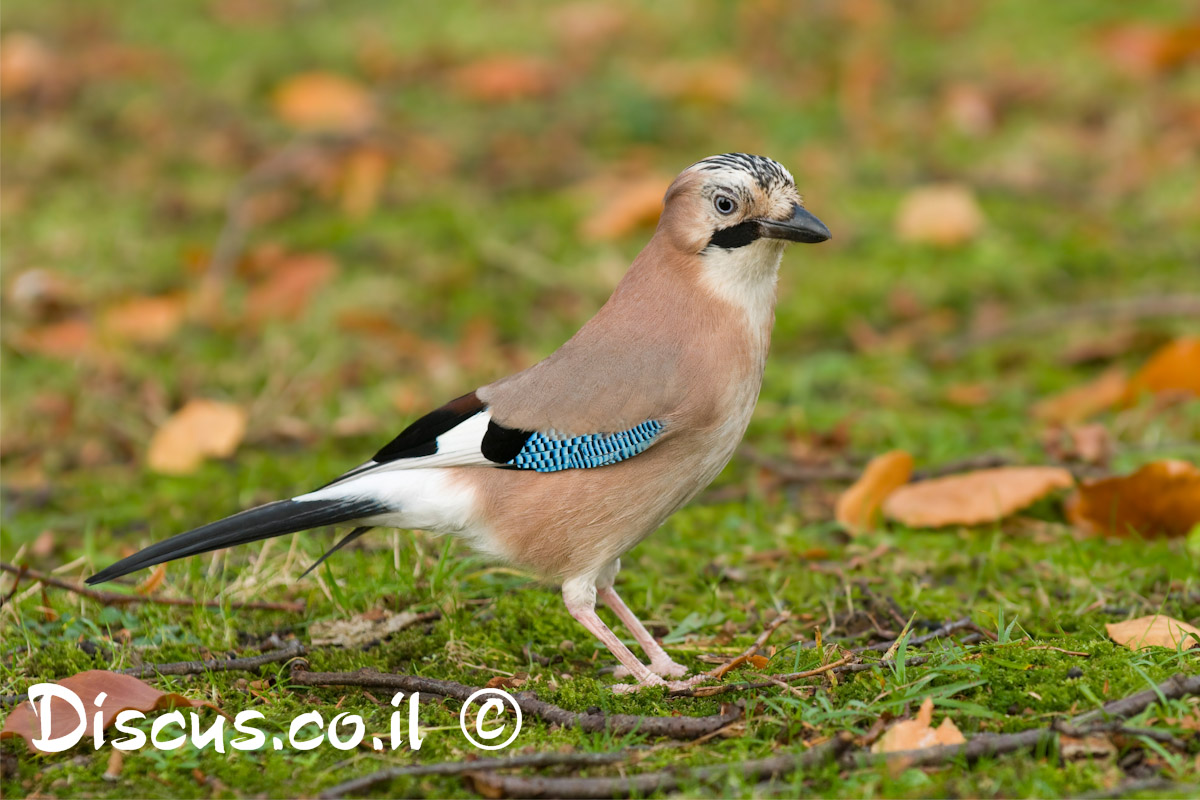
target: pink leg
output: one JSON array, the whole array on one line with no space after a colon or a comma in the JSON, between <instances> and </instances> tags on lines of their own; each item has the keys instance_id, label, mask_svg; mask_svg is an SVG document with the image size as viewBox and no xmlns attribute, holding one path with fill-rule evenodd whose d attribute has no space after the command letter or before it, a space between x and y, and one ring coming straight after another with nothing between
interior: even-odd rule
<instances>
[{"instance_id":1,"label":"pink leg","mask_svg":"<svg viewBox=\"0 0 1200 800\"><path fill-rule=\"evenodd\" d=\"M596 589L593 584L583 585L579 582L567 581L563 587L563 599L569 613L592 634L605 645L634 679L638 682L638 686L661 685L665 683L662 678L650 671L604 623L594 611ZM626 690L638 687L630 686Z\"/></svg>"},{"instance_id":2,"label":"pink leg","mask_svg":"<svg viewBox=\"0 0 1200 800\"><path fill-rule=\"evenodd\" d=\"M650 659L649 670L658 676L679 678L687 674L686 667L674 662L647 630L642 623L617 594L614 587L597 588L597 594L604 603L608 605L631 633L639 645ZM615 677L622 678L624 674L619 668Z\"/></svg>"}]
</instances>

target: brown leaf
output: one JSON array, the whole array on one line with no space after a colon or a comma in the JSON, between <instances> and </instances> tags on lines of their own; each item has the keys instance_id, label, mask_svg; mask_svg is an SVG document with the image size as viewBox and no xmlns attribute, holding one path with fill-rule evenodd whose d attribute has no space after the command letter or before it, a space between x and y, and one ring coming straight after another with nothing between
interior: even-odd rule
<instances>
[{"instance_id":1,"label":"brown leaf","mask_svg":"<svg viewBox=\"0 0 1200 800\"><path fill-rule=\"evenodd\" d=\"M1031 504L1054 490L1072 486L1074 482L1070 473L1059 467L1004 467L981 470L933 479L903 486L888 497L883 506L884 516L912 527L936 527L948 525L975 525L1001 519Z\"/></svg>"},{"instance_id":2,"label":"brown leaf","mask_svg":"<svg viewBox=\"0 0 1200 800\"><path fill-rule=\"evenodd\" d=\"M1132 474L1083 482L1067 503L1067 514L1072 523L1084 530L1096 535L1126 536L1135 531L1144 536L1164 535L1170 537L1183 537L1200 522L1200 469L1188 462L1177 460L1162 460L1145 465Z\"/></svg>"},{"instance_id":3,"label":"brown leaf","mask_svg":"<svg viewBox=\"0 0 1200 800\"><path fill-rule=\"evenodd\" d=\"M377 113L374 101L367 89L349 78L325 72L307 72L293 76L276 89L273 99L275 113L282 120L297 129L342 132L355 132L369 127L376 121Z\"/></svg>"},{"instance_id":4,"label":"brown leaf","mask_svg":"<svg viewBox=\"0 0 1200 800\"><path fill-rule=\"evenodd\" d=\"M54 66L54 57L40 38L28 32L16 31L5 34L0 41L0 97L6 98L33 91L50 80Z\"/></svg>"},{"instance_id":5,"label":"brown leaf","mask_svg":"<svg viewBox=\"0 0 1200 800\"><path fill-rule=\"evenodd\" d=\"M14 343L18 349L47 357L65 360L72 360L94 353L96 344L92 325L84 319L70 319L64 321L28 329L16 335Z\"/></svg>"},{"instance_id":6,"label":"brown leaf","mask_svg":"<svg viewBox=\"0 0 1200 800\"><path fill-rule=\"evenodd\" d=\"M1048 423L1069 424L1081 422L1095 414L1112 407L1122 400L1126 393L1127 382L1124 371L1116 367L1106 371L1092 381L1044 399L1033 407L1033 417Z\"/></svg>"},{"instance_id":7,"label":"brown leaf","mask_svg":"<svg viewBox=\"0 0 1200 800\"><path fill-rule=\"evenodd\" d=\"M173 336L183 322L186 308L184 297L177 295L156 296L132 298L107 308L101 317L101 328L105 333L114 337L136 342L152 344L165 342Z\"/></svg>"},{"instance_id":8,"label":"brown leaf","mask_svg":"<svg viewBox=\"0 0 1200 800\"><path fill-rule=\"evenodd\" d=\"M581 232L585 238L595 241L610 241L619 239L643 227L649 227L657 222L662 210L664 194L672 179L660 176L627 181L607 194L604 204L583 222Z\"/></svg>"},{"instance_id":9,"label":"brown leaf","mask_svg":"<svg viewBox=\"0 0 1200 800\"><path fill-rule=\"evenodd\" d=\"M514 689L522 687L527 683L527 679L516 676L493 676L485 685L486 688Z\"/></svg>"},{"instance_id":10,"label":"brown leaf","mask_svg":"<svg viewBox=\"0 0 1200 800\"><path fill-rule=\"evenodd\" d=\"M749 80L749 73L740 62L727 58L717 58L690 62L667 62L656 66L644 76L643 82L659 95L673 99L702 104L725 104L735 100L741 96Z\"/></svg>"},{"instance_id":11,"label":"brown leaf","mask_svg":"<svg viewBox=\"0 0 1200 800\"><path fill-rule=\"evenodd\" d=\"M144 596L148 596L154 593L161 585L165 578L167 565L164 563L158 565L150 575L138 584L135 588L135 592Z\"/></svg>"},{"instance_id":12,"label":"brown leaf","mask_svg":"<svg viewBox=\"0 0 1200 800\"><path fill-rule=\"evenodd\" d=\"M546 95L553 87L552 72L547 64L539 59L515 55L503 55L484 58L467 64L454 71L452 78L452 87L466 98L483 102L502 103Z\"/></svg>"},{"instance_id":13,"label":"brown leaf","mask_svg":"<svg viewBox=\"0 0 1200 800\"><path fill-rule=\"evenodd\" d=\"M1150 358L1129 380L1123 399L1125 403L1133 403L1143 393L1155 393L1176 392L1200 397L1200 337L1185 337L1166 344L1153 354Z\"/></svg>"},{"instance_id":14,"label":"brown leaf","mask_svg":"<svg viewBox=\"0 0 1200 800\"><path fill-rule=\"evenodd\" d=\"M984 217L970 189L961 184L942 184L915 188L903 198L895 223L897 235L902 241L919 242L942 246L953 246L962 244L976 237L983 229Z\"/></svg>"},{"instance_id":15,"label":"brown leaf","mask_svg":"<svg viewBox=\"0 0 1200 800\"><path fill-rule=\"evenodd\" d=\"M977 407L987 404L991 398L991 391L987 384L979 383L956 383L947 387L944 394L946 401L952 405L966 408Z\"/></svg>"},{"instance_id":16,"label":"brown leaf","mask_svg":"<svg viewBox=\"0 0 1200 800\"><path fill-rule=\"evenodd\" d=\"M891 493L909 481L913 467L913 457L903 450L894 450L883 454L872 459L856 482L837 499L835 518L847 531L857 534L870 529L877 521L880 507Z\"/></svg>"},{"instance_id":17,"label":"brown leaf","mask_svg":"<svg viewBox=\"0 0 1200 800\"><path fill-rule=\"evenodd\" d=\"M88 670L56 682L58 686L74 692L82 703L87 725L83 741L91 742L92 721L97 713L101 715L101 727L105 729L111 726L119 713L127 709L133 709L146 713L176 706L212 708L220 713L212 704L171 693L164 693L134 677L103 670ZM23 739L30 752L38 752L32 740L41 738L41 722L29 700L17 706L8 716L0 733L0 739L19 737ZM71 734L80 721L79 715L65 698L53 697L50 701L51 722L50 739L59 738ZM102 694L106 695L98 710L95 705L95 700ZM40 711L44 698L37 702Z\"/></svg>"},{"instance_id":18,"label":"brown leaf","mask_svg":"<svg viewBox=\"0 0 1200 800\"><path fill-rule=\"evenodd\" d=\"M332 645L342 647L357 647L383 639L418 622L430 618L426 615L408 611L397 614L384 610L377 610L346 619L319 621L314 623L308 628L313 646Z\"/></svg>"},{"instance_id":19,"label":"brown leaf","mask_svg":"<svg viewBox=\"0 0 1200 800\"><path fill-rule=\"evenodd\" d=\"M345 163L342 176L341 199L342 209L349 218L359 219L368 215L376 208L388 175L390 160L382 150L374 147L360 147L350 154Z\"/></svg>"},{"instance_id":20,"label":"brown leaf","mask_svg":"<svg viewBox=\"0 0 1200 800\"><path fill-rule=\"evenodd\" d=\"M151 439L147 454L147 464L150 469L167 474L187 474L197 469L206 457L225 458L235 452L245 433L247 420L246 412L236 405L204 399L193 399L164 422Z\"/></svg>"},{"instance_id":21,"label":"brown leaf","mask_svg":"<svg viewBox=\"0 0 1200 800\"><path fill-rule=\"evenodd\" d=\"M763 670L768 666L770 659L764 656L756 654L749 656L748 661L756 670Z\"/></svg>"},{"instance_id":22,"label":"brown leaf","mask_svg":"<svg viewBox=\"0 0 1200 800\"><path fill-rule=\"evenodd\" d=\"M1177 649L1182 641L1185 650L1200 646L1200 629L1173 618L1162 615L1151 615L1119 623L1106 624L1106 630L1110 638L1118 644L1126 646L1133 650L1138 650L1153 646L1166 647L1173 650Z\"/></svg>"},{"instance_id":23,"label":"brown leaf","mask_svg":"<svg viewBox=\"0 0 1200 800\"><path fill-rule=\"evenodd\" d=\"M1200 24L1190 24L1172 28L1144 23L1132 23L1111 27L1101 33L1099 40L1101 50L1116 65L1128 73L1137 77L1149 78L1176 68L1200 55Z\"/></svg>"},{"instance_id":24,"label":"brown leaf","mask_svg":"<svg viewBox=\"0 0 1200 800\"><path fill-rule=\"evenodd\" d=\"M333 278L337 270L335 262L327 255L314 253L290 255L264 279L253 287L247 300L247 318L255 326L269 319L293 319L301 315L321 287Z\"/></svg>"},{"instance_id":25,"label":"brown leaf","mask_svg":"<svg viewBox=\"0 0 1200 800\"><path fill-rule=\"evenodd\" d=\"M928 696L922 703L915 720L903 720L893 724L871 748L873 753L883 753L922 749L942 745L965 744L965 738L949 716L945 717L942 722L936 729L931 726L933 709L933 700Z\"/></svg>"}]
</instances>

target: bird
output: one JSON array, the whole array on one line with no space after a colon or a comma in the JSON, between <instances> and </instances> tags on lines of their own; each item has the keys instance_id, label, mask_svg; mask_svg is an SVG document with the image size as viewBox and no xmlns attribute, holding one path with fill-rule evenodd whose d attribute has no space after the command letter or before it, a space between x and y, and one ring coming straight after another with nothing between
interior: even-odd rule
<instances>
[{"instance_id":1,"label":"bird","mask_svg":"<svg viewBox=\"0 0 1200 800\"><path fill-rule=\"evenodd\" d=\"M312 566L375 527L415 529L459 538L478 554L531 571L546 581L559 583L565 608L618 660L616 691L688 685L686 667L675 662L618 595L614 585L622 557L713 481L732 457L747 428L760 391L774 322L778 274L785 245L830 240L830 230L805 207L791 173L776 160L742 152L704 158L683 170L666 190L656 230L601 308L567 342L539 363L458 397L413 422L370 459L315 490L250 509L158 542L89 577L90 586L171 560L320 527L354 527ZM644 664L595 612L598 599L612 610L650 661Z\"/></svg>"}]
</instances>

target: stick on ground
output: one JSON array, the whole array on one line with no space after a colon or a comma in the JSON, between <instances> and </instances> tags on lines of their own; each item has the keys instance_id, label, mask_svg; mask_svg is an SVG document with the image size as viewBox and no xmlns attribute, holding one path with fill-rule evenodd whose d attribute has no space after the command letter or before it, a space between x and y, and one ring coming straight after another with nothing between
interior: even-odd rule
<instances>
[{"instance_id":1,"label":"stick on ground","mask_svg":"<svg viewBox=\"0 0 1200 800\"><path fill-rule=\"evenodd\" d=\"M147 604L175 606L219 608L226 606L239 609L284 611L298 614L304 612L305 606L304 602L287 603L252 601L243 602L214 600L205 601L188 598L170 598L101 591L74 584L34 570L15 566L5 562L0 562L0 570L54 587L64 589L106 605Z\"/></svg>"},{"instance_id":2,"label":"stick on ground","mask_svg":"<svg viewBox=\"0 0 1200 800\"><path fill-rule=\"evenodd\" d=\"M740 719L744 710L740 704L726 705L719 714L700 717L667 717L614 714L591 714L574 712L541 700L533 692L516 693L515 698L523 713L563 727L577 727L586 732L608 732L620 735L638 732L648 736L685 740L695 739L721 729ZM459 683L417 676L382 673L365 668L354 672L309 672L302 660L292 662L291 679L293 683L308 686L357 686L407 692L423 692L465 701L479 689Z\"/></svg>"}]
</instances>

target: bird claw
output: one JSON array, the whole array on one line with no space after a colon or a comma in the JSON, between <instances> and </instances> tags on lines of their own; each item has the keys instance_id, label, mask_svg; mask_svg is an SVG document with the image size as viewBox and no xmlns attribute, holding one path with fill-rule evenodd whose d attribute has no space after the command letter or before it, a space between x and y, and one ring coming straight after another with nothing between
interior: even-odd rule
<instances>
[{"instance_id":1,"label":"bird claw","mask_svg":"<svg viewBox=\"0 0 1200 800\"><path fill-rule=\"evenodd\" d=\"M668 659L669 660L656 662L652 660L648 667L649 671L655 675L664 678L681 678L686 675L688 671L686 667ZM618 679L630 677L632 673L627 667L620 665L615 668L613 673L614 677Z\"/></svg>"},{"instance_id":2,"label":"bird claw","mask_svg":"<svg viewBox=\"0 0 1200 800\"><path fill-rule=\"evenodd\" d=\"M659 686L664 686L670 691L680 690L689 688L709 677L708 675L702 673L682 680L674 680L668 681L656 675L652 675L647 681L635 684L615 684L610 687L614 693L627 694L635 692L648 687Z\"/></svg>"}]
</instances>

